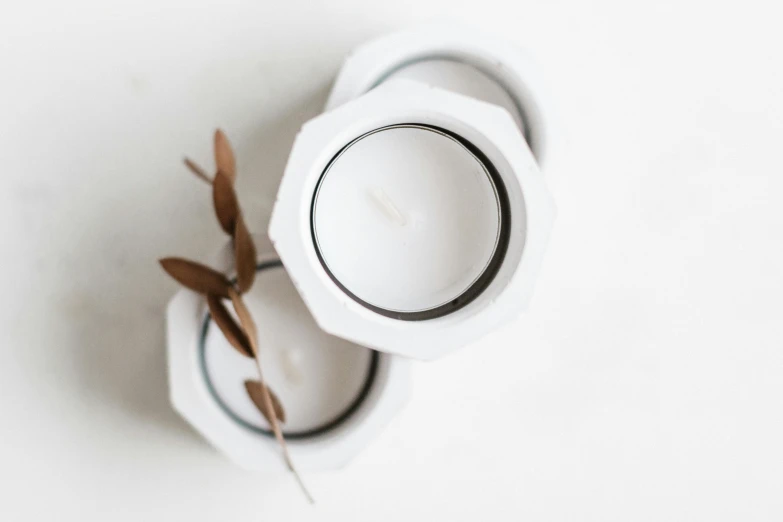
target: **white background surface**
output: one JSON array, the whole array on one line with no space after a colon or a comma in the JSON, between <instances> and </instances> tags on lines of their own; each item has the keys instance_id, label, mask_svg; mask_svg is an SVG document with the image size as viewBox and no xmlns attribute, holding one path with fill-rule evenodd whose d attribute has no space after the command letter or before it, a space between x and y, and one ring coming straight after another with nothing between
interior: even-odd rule
<instances>
[{"instance_id":1,"label":"white background surface","mask_svg":"<svg viewBox=\"0 0 783 522\"><path fill-rule=\"evenodd\" d=\"M780 520L783 516L783 305L783 75L778 5L771 2L480 1L306 2L4 2L0 8L0 245L2 256L0 320L0 520L232 520L506 520L607 521ZM179 163L183 153L209 164L212 128L223 126L238 148L242 197L254 231L264 230L290 144L300 123L319 112L340 60L355 45L381 33L446 13L518 41L542 64L570 135L570 154L548 181L561 210L531 313L513 325L442 361L416 366L413 402L385 433L343 473L307 476L319 504L307 506L289 476L257 476L237 470L205 444L168 406L164 366L163 307L176 288L154 261L166 253L204 257L222 242L205 186L189 177Z\"/></svg>"}]
</instances>

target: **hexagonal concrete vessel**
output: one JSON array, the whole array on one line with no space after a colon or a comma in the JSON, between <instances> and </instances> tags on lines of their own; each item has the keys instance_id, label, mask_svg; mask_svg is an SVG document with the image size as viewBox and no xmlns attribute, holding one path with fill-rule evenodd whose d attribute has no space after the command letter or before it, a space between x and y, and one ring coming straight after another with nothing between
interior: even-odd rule
<instances>
[{"instance_id":1,"label":"hexagonal concrete vessel","mask_svg":"<svg viewBox=\"0 0 783 522\"><path fill-rule=\"evenodd\" d=\"M541 169L549 172L551 162L561 155L560 134L558 120L545 83L537 65L518 47L478 28L452 22L435 22L383 36L355 48L345 60L331 91L325 110L331 110L366 93L390 79L405 77L481 99L483 94L513 112Z\"/></svg>"},{"instance_id":2,"label":"hexagonal concrete vessel","mask_svg":"<svg viewBox=\"0 0 783 522\"><path fill-rule=\"evenodd\" d=\"M511 115L501 107L415 82L398 80L388 82L307 122L302 128L294 144L280 187L269 230L269 234L294 283L318 324L329 333L378 350L419 359L433 359L473 341L518 316L528 303L554 219L555 207L533 156ZM408 321L376 313L350 296L331 278L320 261L311 226L314 196L319 180L332 160L353 140L375 130L399 124L415 124L431 126L456 135L480 152L495 169L505 189L510 220L507 248L493 279L475 299L453 312L433 319Z\"/></svg>"},{"instance_id":3,"label":"hexagonal concrete vessel","mask_svg":"<svg viewBox=\"0 0 783 522\"><path fill-rule=\"evenodd\" d=\"M250 470L278 472L285 470L278 445L272 436L259 432L238 421L219 399L207 376L202 339L205 324L209 319L203 298L188 290L182 290L170 302L167 309L167 348L170 397L174 408L215 447L241 467ZM340 468L370 443L407 402L410 388L409 375L409 361L402 358L380 353L372 382L357 409L337 425L316 435L287 441L294 462L300 470L328 470ZM277 261L278 257L266 237L256 237L260 264ZM231 248L228 244L211 264L227 273L232 275L234 262Z\"/></svg>"}]
</instances>

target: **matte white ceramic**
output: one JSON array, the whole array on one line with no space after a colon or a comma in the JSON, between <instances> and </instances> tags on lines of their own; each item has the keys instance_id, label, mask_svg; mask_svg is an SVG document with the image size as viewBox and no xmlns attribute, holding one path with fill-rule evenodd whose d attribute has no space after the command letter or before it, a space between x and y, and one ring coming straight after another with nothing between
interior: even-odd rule
<instances>
[{"instance_id":1,"label":"matte white ceramic","mask_svg":"<svg viewBox=\"0 0 783 522\"><path fill-rule=\"evenodd\" d=\"M503 107L508 110L523 133L541 169L546 172L550 169L551 160L560 154L561 140L557 116L550 101L549 91L536 64L522 49L478 28L451 22L436 22L384 36L357 47L346 59L337 77L325 108L330 110L365 93L391 79L410 79L449 90Z\"/></svg>"},{"instance_id":2,"label":"matte white ceramic","mask_svg":"<svg viewBox=\"0 0 783 522\"><path fill-rule=\"evenodd\" d=\"M269 234L294 283L317 322L325 331L368 347L395 354L422 359L434 359L477 339L520 314L529 301L555 216L555 207L534 157L509 112L499 106L412 81L394 79L307 122L297 136L280 186L269 229ZM376 310L357 299L329 272L320 258L312 228L312 210L318 184L331 162L352 141L372 131L400 124L425 125L440 129L463 140L493 168L503 187L507 215L503 256L484 288L449 313L434 317L420 317L416 320L405 319ZM354 239L345 237L347 247Z\"/></svg>"}]
</instances>

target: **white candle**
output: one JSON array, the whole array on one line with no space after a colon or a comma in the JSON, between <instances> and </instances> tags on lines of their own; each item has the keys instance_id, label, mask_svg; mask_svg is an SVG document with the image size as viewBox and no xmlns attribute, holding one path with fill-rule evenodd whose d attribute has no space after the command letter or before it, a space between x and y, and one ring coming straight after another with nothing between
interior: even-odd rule
<instances>
[{"instance_id":1,"label":"white candle","mask_svg":"<svg viewBox=\"0 0 783 522\"><path fill-rule=\"evenodd\" d=\"M359 401L371 377L374 352L323 332L315 323L283 268L278 264L258 271L255 284L244 298L257 324L264 376L271 389L278 395L286 411L287 421L282 426L285 434L301 434L321 429L342 418ZM206 377L221 406L230 414L244 423L259 429L268 430L268 424L248 397L244 385L246 379L256 380L258 373L254 361L241 355L229 345L218 328L209 320L203 344L203 353Z\"/></svg>"},{"instance_id":2,"label":"white candle","mask_svg":"<svg viewBox=\"0 0 783 522\"><path fill-rule=\"evenodd\" d=\"M470 289L488 267L497 249L501 230L501 211L497 189L487 166L455 138L429 127L413 126L394 126L366 135L346 148L327 168L316 191L312 220L315 242L323 263L333 278L358 300L385 311L407 313L433 310L447 305Z\"/></svg>"}]
</instances>

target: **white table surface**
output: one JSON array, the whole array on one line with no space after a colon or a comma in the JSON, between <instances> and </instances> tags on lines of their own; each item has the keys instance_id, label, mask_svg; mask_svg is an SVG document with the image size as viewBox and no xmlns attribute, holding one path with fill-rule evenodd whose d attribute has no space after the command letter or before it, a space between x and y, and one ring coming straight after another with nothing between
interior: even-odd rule
<instances>
[{"instance_id":1,"label":"white table surface","mask_svg":"<svg viewBox=\"0 0 783 522\"><path fill-rule=\"evenodd\" d=\"M0 8L0 246L3 257L0 278L0 520L106 521L457 520L614 521L779 520L783 519L783 89L781 14L776 2L655 1L364 1L3 2ZM515 40L535 57L547 75L569 136L569 154L548 181L559 206L559 218L530 314L477 344L436 363L417 364L412 402L379 438L344 472L306 477L319 503L308 507L289 476L258 476L238 470L213 450L172 411L166 399L162 310L176 288L154 261L165 254L205 256L222 242L205 186L190 178L179 162L185 153L209 165L211 131L221 125L236 144L241 172L239 185L254 231L264 231L290 144L301 123L319 112L343 56L360 41L447 13Z\"/></svg>"}]
</instances>

